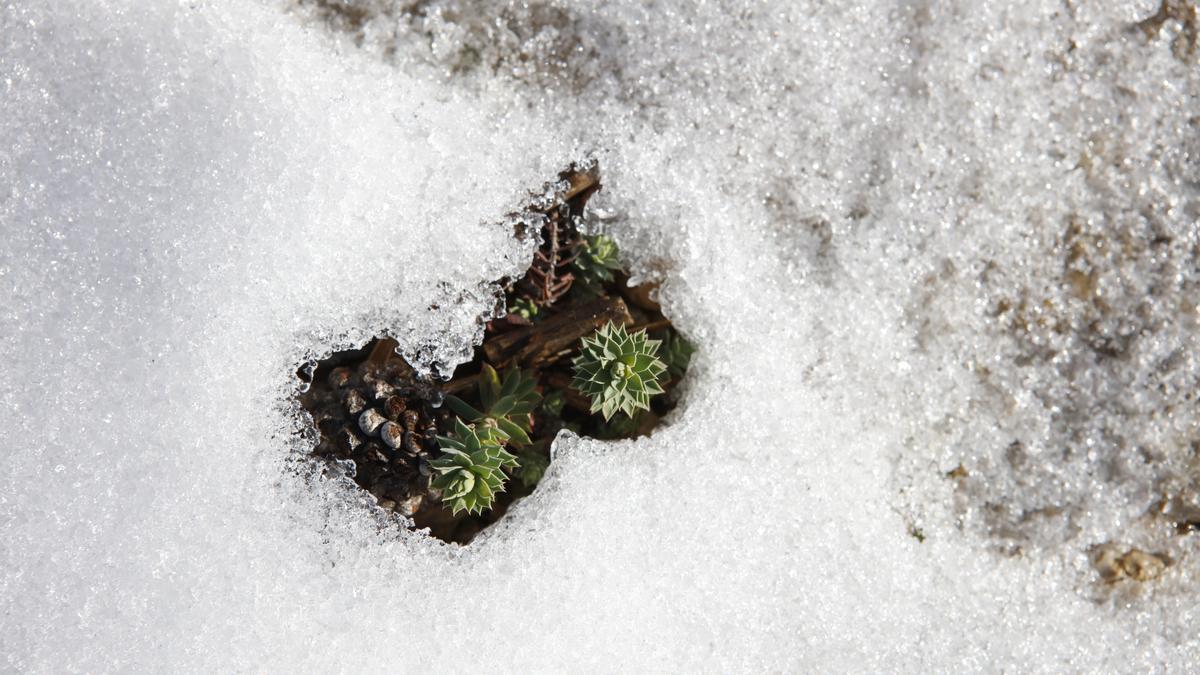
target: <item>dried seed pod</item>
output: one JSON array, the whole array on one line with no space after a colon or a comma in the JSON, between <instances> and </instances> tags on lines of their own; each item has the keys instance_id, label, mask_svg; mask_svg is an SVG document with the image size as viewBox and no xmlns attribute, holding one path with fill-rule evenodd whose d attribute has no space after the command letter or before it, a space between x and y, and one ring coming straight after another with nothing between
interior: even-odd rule
<instances>
[{"instance_id":1,"label":"dried seed pod","mask_svg":"<svg viewBox=\"0 0 1200 675\"><path fill-rule=\"evenodd\" d=\"M405 432L402 426L392 421L385 421L379 428L380 439L388 446L393 449L397 449L401 447L402 443L402 438Z\"/></svg>"},{"instance_id":2,"label":"dried seed pod","mask_svg":"<svg viewBox=\"0 0 1200 675\"><path fill-rule=\"evenodd\" d=\"M414 445L415 429L419 421L419 414L416 410L408 409L401 414L399 425L402 429L399 448L413 457L418 454L418 450Z\"/></svg>"},{"instance_id":3,"label":"dried seed pod","mask_svg":"<svg viewBox=\"0 0 1200 675\"><path fill-rule=\"evenodd\" d=\"M335 389L340 389L348 385L353 374L351 369L346 367L338 367L331 371L327 379L330 388Z\"/></svg>"},{"instance_id":4,"label":"dried seed pod","mask_svg":"<svg viewBox=\"0 0 1200 675\"><path fill-rule=\"evenodd\" d=\"M368 408L362 412L358 419L359 426L363 433L370 435L374 435L380 426L387 421L383 415L373 408Z\"/></svg>"},{"instance_id":5,"label":"dried seed pod","mask_svg":"<svg viewBox=\"0 0 1200 675\"><path fill-rule=\"evenodd\" d=\"M369 360L362 361L357 367L357 375L365 382L370 383L375 381L378 377L379 373L379 369L377 364L373 363Z\"/></svg>"},{"instance_id":6,"label":"dried seed pod","mask_svg":"<svg viewBox=\"0 0 1200 675\"><path fill-rule=\"evenodd\" d=\"M343 400L344 407L350 415L357 415L365 408L367 404L366 400L360 392L356 389L349 389Z\"/></svg>"},{"instance_id":7,"label":"dried seed pod","mask_svg":"<svg viewBox=\"0 0 1200 675\"><path fill-rule=\"evenodd\" d=\"M417 457L420 453L420 449L414 442L414 433L405 430L402 434L400 449L411 457Z\"/></svg>"},{"instance_id":8,"label":"dried seed pod","mask_svg":"<svg viewBox=\"0 0 1200 675\"><path fill-rule=\"evenodd\" d=\"M381 401L387 399L395 394L396 388L384 381L376 381L369 386L374 399L377 401Z\"/></svg>"},{"instance_id":9,"label":"dried seed pod","mask_svg":"<svg viewBox=\"0 0 1200 675\"><path fill-rule=\"evenodd\" d=\"M417 425L419 420L419 413L415 410L410 409L403 412L401 417L402 419L403 428L407 431L412 432L416 432Z\"/></svg>"},{"instance_id":10,"label":"dried seed pod","mask_svg":"<svg viewBox=\"0 0 1200 675\"><path fill-rule=\"evenodd\" d=\"M387 418L393 421L399 421L400 417L406 409L407 404L405 399L397 395L393 395L386 400L383 406L384 413Z\"/></svg>"},{"instance_id":11,"label":"dried seed pod","mask_svg":"<svg viewBox=\"0 0 1200 675\"><path fill-rule=\"evenodd\" d=\"M347 453L353 452L361 445L362 441L357 434L351 427L347 425L342 428L336 435L336 445L342 452Z\"/></svg>"},{"instance_id":12,"label":"dried seed pod","mask_svg":"<svg viewBox=\"0 0 1200 675\"><path fill-rule=\"evenodd\" d=\"M421 443L424 451L431 453L437 450L438 446L437 441L437 425L431 418L425 427Z\"/></svg>"}]
</instances>

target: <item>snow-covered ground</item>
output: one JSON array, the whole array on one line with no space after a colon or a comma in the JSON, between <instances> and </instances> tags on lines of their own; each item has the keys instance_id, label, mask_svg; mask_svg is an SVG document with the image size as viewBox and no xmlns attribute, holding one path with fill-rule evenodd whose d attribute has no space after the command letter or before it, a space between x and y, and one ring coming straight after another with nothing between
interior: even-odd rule
<instances>
[{"instance_id":1,"label":"snow-covered ground","mask_svg":"<svg viewBox=\"0 0 1200 675\"><path fill-rule=\"evenodd\" d=\"M1200 661L1200 534L1178 534L1155 510L1198 498L1200 438L1200 74L1193 19L1140 24L1159 9L1156 1L605 2L174 0L0 0L0 668L22 672L426 671L971 671L1188 670ZM555 461L538 491L468 548L448 546L386 519L348 483L312 475L302 457L310 442L293 399L297 364L388 331L424 366L446 369L466 353L493 301L488 282L522 270L530 255L502 219L572 160L599 158L606 188L592 202L640 275L661 280L665 311L699 347L683 403L652 438L614 443L560 437ZM1153 581L1102 585L1089 553L1105 542L1168 555L1172 564Z\"/></svg>"}]
</instances>

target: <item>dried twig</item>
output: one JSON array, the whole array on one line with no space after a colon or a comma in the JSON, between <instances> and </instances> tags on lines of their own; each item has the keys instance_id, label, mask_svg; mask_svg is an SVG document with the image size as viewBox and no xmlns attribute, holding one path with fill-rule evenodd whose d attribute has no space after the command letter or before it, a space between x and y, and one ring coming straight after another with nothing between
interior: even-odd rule
<instances>
[{"instance_id":1,"label":"dried twig","mask_svg":"<svg viewBox=\"0 0 1200 675\"><path fill-rule=\"evenodd\" d=\"M587 303L573 307L531 326L512 330L489 339L483 345L483 350L488 362L501 369L515 364L525 367L539 368L554 362L574 348L578 340L610 321L625 325L631 324L633 320L623 300L619 298L602 297Z\"/></svg>"}]
</instances>

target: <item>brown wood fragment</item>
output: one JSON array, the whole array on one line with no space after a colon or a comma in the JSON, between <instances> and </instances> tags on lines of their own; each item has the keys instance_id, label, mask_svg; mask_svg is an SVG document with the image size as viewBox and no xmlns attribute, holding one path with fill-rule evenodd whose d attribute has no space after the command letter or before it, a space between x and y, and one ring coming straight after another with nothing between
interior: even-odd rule
<instances>
[{"instance_id":1,"label":"brown wood fragment","mask_svg":"<svg viewBox=\"0 0 1200 675\"><path fill-rule=\"evenodd\" d=\"M394 339L385 337L377 340L370 353L367 359L371 364L382 365L388 362L392 357L396 355L396 349L399 343Z\"/></svg>"},{"instance_id":2,"label":"brown wood fragment","mask_svg":"<svg viewBox=\"0 0 1200 675\"><path fill-rule=\"evenodd\" d=\"M586 172L571 172L565 176L569 186L563 196L563 201L568 201L586 192L589 194L599 188L597 172L593 169Z\"/></svg>"},{"instance_id":3,"label":"brown wood fragment","mask_svg":"<svg viewBox=\"0 0 1200 675\"><path fill-rule=\"evenodd\" d=\"M620 292L630 304L649 312L661 314L661 305L651 298L651 293L657 289L659 285L658 283L649 283L632 287L622 284Z\"/></svg>"},{"instance_id":4,"label":"brown wood fragment","mask_svg":"<svg viewBox=\"0 0 1200 675\"><path fill-rule=\"evenodd\" d=\"M610 321L628 326L633 320L623 300L619 298L602 297L592 301L566 310L528 327L512 330L487 340L482 347L488 362L500 369L516 364L525 367L541 367L557 360L574 348L577 341Z\"/></svg>"},{"instance_id":5,"label":"brown wood fragment","mask_svg":"<svg viewBox=\"0 0 1200 675\"><path fill-rule=\"evenodd\" d=\"M649 333L671 327L673 323L668 319L661 319L645 323L639 323L629 329L629 332L634 332L644 330Z\"/></svg>"},{"instance_id":6,"label":"brown wood fragment","mask_svg":"<svg viewBox=\"0 0 1200 675\"><path fill-rule=\"evenodd\" d=\"M961 463L953 469L945 474L947 478L958 479L967 478L969 474L966 468Z\"/></svg>"}]
</instances>

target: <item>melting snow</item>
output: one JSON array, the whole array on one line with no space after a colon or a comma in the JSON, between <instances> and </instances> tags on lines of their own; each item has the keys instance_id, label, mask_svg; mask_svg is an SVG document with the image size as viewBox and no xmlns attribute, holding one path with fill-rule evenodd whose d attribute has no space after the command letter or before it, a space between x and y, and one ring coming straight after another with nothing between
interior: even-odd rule
<instances>
[{"instance_id":1,"label":"melting snow","mask_svg":"<svg viewBox=\"0 0 1200 675\"><path fill-rule=\"evenodd\" d=\"M446 670L1185 670L1200 660L1197 535L1175 534L1155 509L1197 498L1200 137L1194 17L1138 25L1159 9L1151 2L560 2L327 0L323 2L0 0L0 439L0 649L11 671ZM661 279L663 307L699 348L683 404L652 438L611 444L561 437L546 481L503 521L466 549L446 546L385 519L347 482L312 475L302 458L310 442L293 400L296 365L388 330L425 366L446 368L466 354L494 300L489 281L520 271L530 252L501 220L571 160L598 157L606 186L595 202L642 277ZM1165 553L1173 563L1153 582L1103 585L1088 556L1105 542Z\"/></svg>"}]
</instances>

